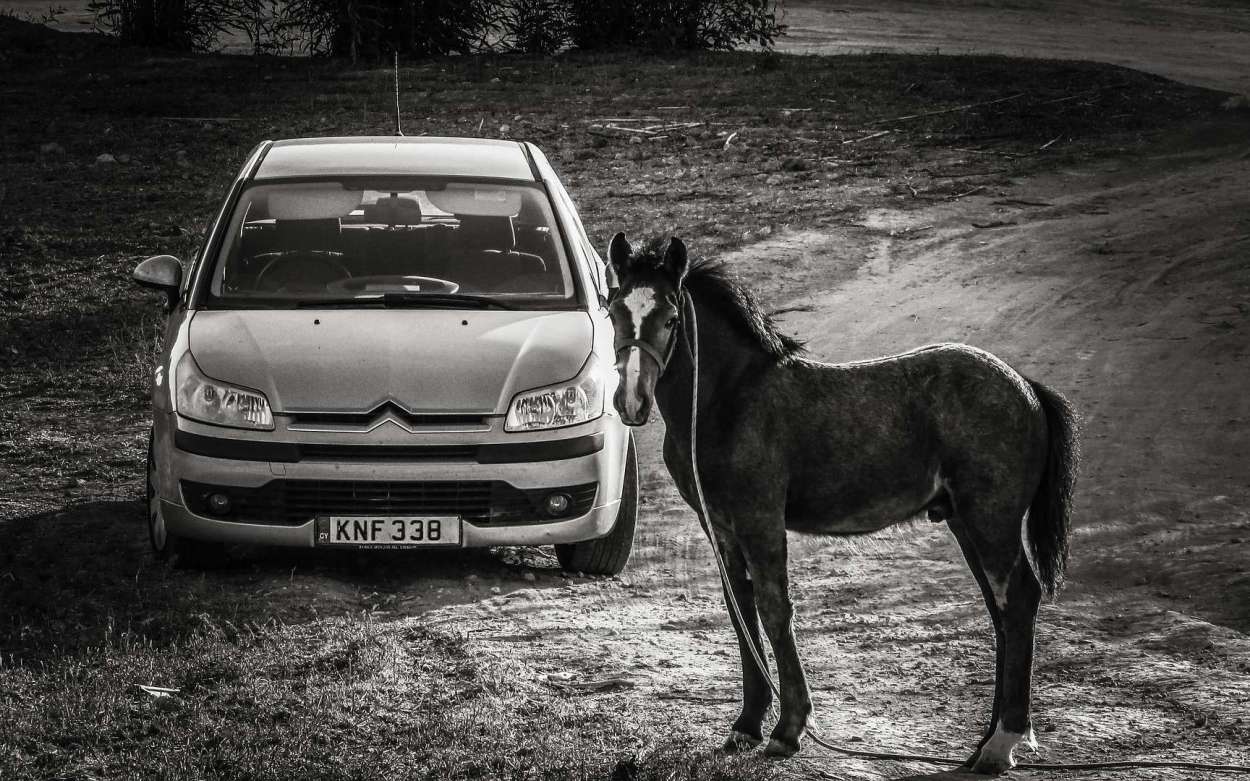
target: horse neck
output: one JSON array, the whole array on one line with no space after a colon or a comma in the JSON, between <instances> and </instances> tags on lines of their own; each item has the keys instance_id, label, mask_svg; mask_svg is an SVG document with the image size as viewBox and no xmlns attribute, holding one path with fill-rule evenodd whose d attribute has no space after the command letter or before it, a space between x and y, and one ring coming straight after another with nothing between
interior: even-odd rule
<instances>
[{"instance_id":1,"label":"horse neck","mask_svg":"<svg viewBox=\"0 0 1250 781\"><path fill-rule=\"evenodd\" d=\"M687 293L697 312L697 334L686 331L692 327L688 314L683 312L677 345L665 371L656 385L656 401L669 433L680 441L687 441L689 436L694 364L687 337L691 343L697 336L699 398L697 408L701 416L718 396L739 386L744 378L776 362L760 345L741 333L737 325L730 322L726 316Z\"/></svg>"}]
</instances>

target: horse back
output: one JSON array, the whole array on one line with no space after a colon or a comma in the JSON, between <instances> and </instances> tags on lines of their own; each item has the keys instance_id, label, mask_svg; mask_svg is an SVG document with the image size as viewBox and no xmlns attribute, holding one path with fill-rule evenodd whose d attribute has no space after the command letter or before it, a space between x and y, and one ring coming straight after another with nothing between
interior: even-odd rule
<instances>
[{"instance_id":1,"label":"horse back","mask_svg":"<svg viewBox=\"0 0 1250 781\"><path fill-rule=\"evenodd\" d=\"M994 355L965 345L938 345L866 362L835 364L797 361L764 375L741 403L742 426L756 435L736 437L734 445L748 451L733 453L735 464L755 464L754 471L773 471L772 478L785 485L786 526L795 530L839 534L870 532L919 514L956 481L966 485L989 481L1017 487L1023 511L1036 486L1024 484L1045 458L1046 423L1037 398L1026 379Z\"/></svg>"}]
</instances>

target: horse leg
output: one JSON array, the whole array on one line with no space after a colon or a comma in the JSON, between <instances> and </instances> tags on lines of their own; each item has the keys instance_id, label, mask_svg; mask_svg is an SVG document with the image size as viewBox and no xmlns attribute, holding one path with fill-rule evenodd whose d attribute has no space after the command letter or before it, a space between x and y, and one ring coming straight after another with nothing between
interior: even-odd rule
<instances>
[{"instance_id":1,"label":"horse leg","mask_svg":"<svg viewBox=\"0 0 1250 781\"><path fill-rule=\"evenodd\" d=\"M761 529L743 530L741 524L734 525L749 569L755 592L755 601L764 630L770 642L778 671L780 695L780 716L771 734L765 753L770 756L787 757L798 752L812 707L810 694L799 656L793 628L793 608L788 589L787 552L784 527L779 523Z\"/></svg>"},{"instance_id":2,"label":"horse leg","mask_svg":"<svg viewBox=\"0 0 1250 781\"><path fill-rule=\"evenodd\" d=\"M982 589L996 626L996 655L995 702L989 730L968 763L973 772L992 774L1004 772L1015 765L1013 753L1018 745L1036 746L1030 719L1031 683L1036 615L1041 602L1041 589L1026 557L1020 532L1022 522L1008 525L1006 533L1000 528L961 528L956 534Z\"/></svg>"},{"instance_id":3,"label":"horse leg","mask_svg":"<svg viewBox=\"0 0 1250 781\"><path fill-rule=\"evenodd\" d=\"M964 768L972 768L982 748L993 734L999 718L1001 699L1000 684L1002 680L1005 648L1002 626L1001 615L991 586L983 569L976 551L968 534L957 522L952 521L950 527L954 533L968 565L981 591L995 633L995 672L993 701L990 717L981 739L971 757L965 764Z\"/></svg>"},{"instance_id":4,"label":"horse leg","mask_svg":"<svg viewBox=\"0 0 1250 781\"><path fill-rule=\"evenodd\" d=\"M722 584L728 610L738 640L743 676L743 702L740 714L733 724L729 735L722 747L722 751L734 753L751 749L761 743L763 720L772 701L771 689L755 661L749 643L753 643L756 649L762 649L753 584L748 574L745 560L737 543L729 533L717 532L714 543L719 545L729 584ZM741 611L741 622L732 607L731 595Z\"/></svg>"},{"instance_id":5,"label":"horse leg","mask_svg":"<svg viewBox=\"0 0 1250 781\"><path fill-rule=\"evenodd\" d=\"M1003 603L1001 610L1005 648L1003 667L998 684L1001 700L998 720L990 740L982 746L981 755L972 769L977 772L997 773L1014 767L1013 751L1019 744L1034 749L1037 745L1031 723L1031 686L1036 616L1041 602L1041 588L1022 551L1018 564L999 580Z\"/></svg>"}]
</instances>

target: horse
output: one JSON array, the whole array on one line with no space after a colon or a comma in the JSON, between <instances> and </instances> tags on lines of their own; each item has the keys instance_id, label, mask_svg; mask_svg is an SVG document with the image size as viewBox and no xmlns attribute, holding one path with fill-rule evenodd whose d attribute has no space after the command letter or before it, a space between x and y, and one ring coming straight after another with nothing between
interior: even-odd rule
<instances>
[{"instance_id":1,"label":"horse","mask_svg":"<svg viewBox=\"0 0 1250 781\"><path fill-rule=\"evenodd\" d=\"M625 424L643 425L656 405L666 425L663 458L683 499L696 511L723 564L723 590L739 645L743 677L741 709L721 750L747 751L762 743L763 720L774 698L759 652L761 623L777 663L780 708L765 754L785 758L799 752L813 706L796 644L787 570L787 531L826 535L862 535L920 516L948 524L978 584L996 634L995 690L989 724L964 768L993 775L1014 767L1017 746L1036 747L1030 716L1035 620L1043 596L1054 599L1062 584L1068 551L1070 506L1078 453L1075 411L1059 393L1025 377L988 352L961 344L939 344L892 356L850 363L822 363L808 357L801 342L782 333L753 297L716 262L691 263L682 240L652 241L635 252L622 231L611 240L608 256L619 283L609 302L620 382L612 401ZM697 444L690 439L697 415Z\"/></svg>"}]
</instances>

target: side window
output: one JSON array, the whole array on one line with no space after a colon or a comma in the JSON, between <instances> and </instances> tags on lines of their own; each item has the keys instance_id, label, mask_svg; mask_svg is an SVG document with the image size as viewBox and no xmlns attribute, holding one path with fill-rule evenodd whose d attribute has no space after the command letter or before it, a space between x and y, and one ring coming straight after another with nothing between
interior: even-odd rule
<instances>
[{"instance_id":1,"label":"side window","mask_svg":"<svg viewBox=\"0 0 1250 781\"><path fill-rule=\"evenodd\" d=\"M553 178L551 182L553 191L561 202L561 206L570 217L576 229L576 234L574 238L579 244L584 255L592 261L595 285L600 295L607 299L611 287L607 274L611 273L589 239L575 207L571 199L560 182Z\"/></svg>"}]
</instances>

